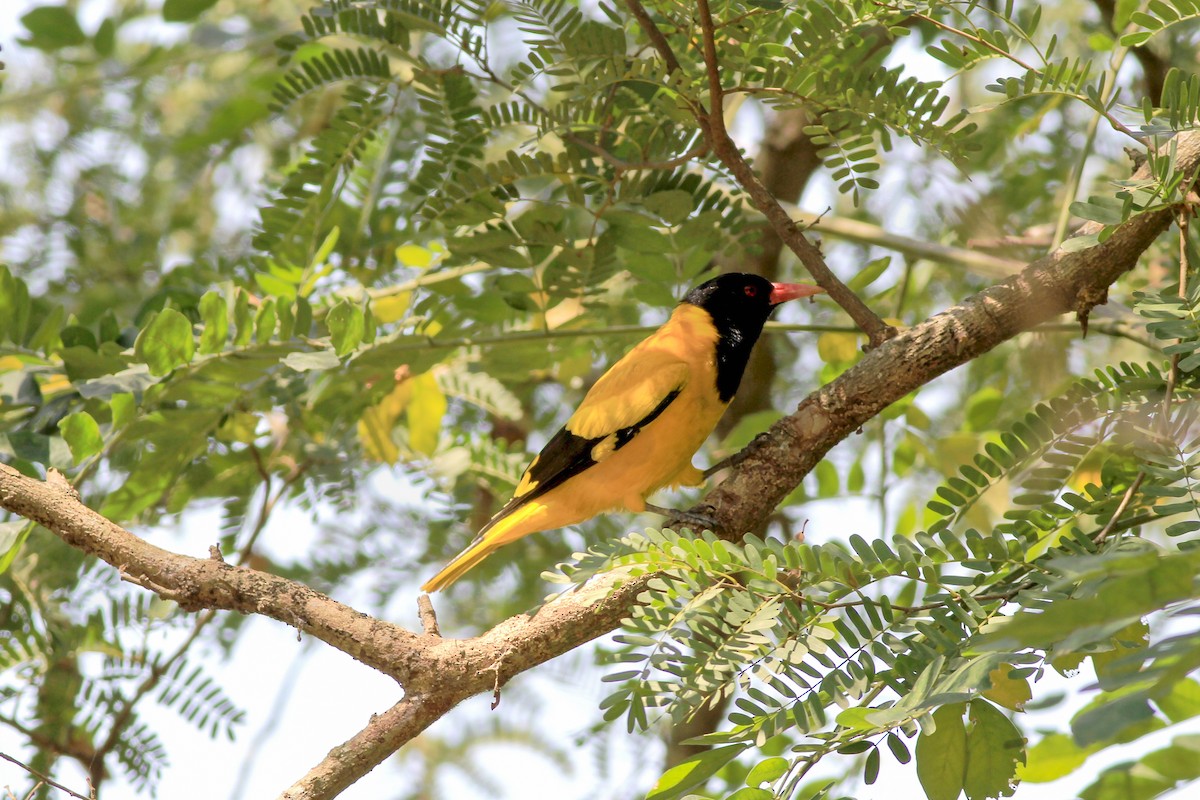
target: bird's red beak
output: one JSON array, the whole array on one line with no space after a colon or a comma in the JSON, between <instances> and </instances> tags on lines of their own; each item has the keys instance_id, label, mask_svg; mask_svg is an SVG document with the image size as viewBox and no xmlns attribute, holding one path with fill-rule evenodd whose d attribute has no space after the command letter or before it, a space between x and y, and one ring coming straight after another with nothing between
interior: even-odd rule
<instances>
[{"instance_id":1,"label":"bird's red beak","mask_svg":"<svg viewBox=\"0 0 1200 800\"><path fill-rule=\"evenodd\" d=\"M777 305L790 300L811 296L821 293L825 293L826 290L816 285L802 284L773 283L770 301L772 305Z\"/></svg>"}]
</instances>

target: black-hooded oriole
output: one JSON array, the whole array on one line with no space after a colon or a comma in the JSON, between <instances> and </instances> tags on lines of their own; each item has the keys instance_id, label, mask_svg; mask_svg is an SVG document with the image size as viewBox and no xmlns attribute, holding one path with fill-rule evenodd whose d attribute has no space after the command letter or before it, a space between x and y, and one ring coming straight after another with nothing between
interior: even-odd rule
<instances>
[{"instance_id":1,"label":"black-hooded oriole","mask_svg":"<svg viewBox=\"0 0 1200 800\"><path fill-rule=\"evenodd\" d=\"M421 588L427 592L445 588L498 548L531 533L561 528L618 508L644 512L648 495L664 487L700 485L704 475L690 460L715 427L738 388L753 347L773 309L782 302L823 292L818 286L774 283L756 275L731 273L712 279L689 291L666 323L614 364L591 388L576 411L530 463L510 500L479 533L473 542Z\"/></svg>"}]
</instances>

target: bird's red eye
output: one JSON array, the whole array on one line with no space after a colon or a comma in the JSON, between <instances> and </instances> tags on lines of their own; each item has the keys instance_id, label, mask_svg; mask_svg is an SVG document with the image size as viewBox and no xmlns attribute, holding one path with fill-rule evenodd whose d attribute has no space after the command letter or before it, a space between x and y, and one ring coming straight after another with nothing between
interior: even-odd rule
<instances>
[{"instance_id":1,"label":"bird's red eye","mask_svg":"<svg viewBox=\"0 0 1200 800\"><path fill-rule=\"evenodd\" d=\"M756 297L758 293L757 287L753 285L748 285L744 287L744 292L747 297Z\"/></svg>"}]
</instances>

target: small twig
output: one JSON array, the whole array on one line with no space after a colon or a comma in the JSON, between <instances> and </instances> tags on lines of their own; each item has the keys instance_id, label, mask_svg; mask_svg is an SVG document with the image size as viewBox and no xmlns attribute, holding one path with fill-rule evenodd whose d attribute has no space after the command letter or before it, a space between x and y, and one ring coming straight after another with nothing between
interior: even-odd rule
<instances>
[{"instance_id":1,"label":"small twig","mask_svg":"<svg viewBox=\"0 0 1200 800\"><path fill-rule=\"evenodd\" d=\"M1139 472L1124 494L1121 501L1108 522L1092 540L1097 544L1101 544L1115 529L1120 517L1127 508L1147 475L1143 470Z\"/></svg>"},{"instance_id":2,"label":"small twig","mask_svg":"<svg viewBox=\"0 0 1200 800\"><path fill-rule=\"evenodd\" d=\"M420 622L424 633L433 636L441 636L436 614L429 595L425 592L418 596L417 601Z\"/></svg>"},{"instance_id":3,"label":"small twig","mask_svg":"<svg viewBox=\"0 0 1200 800\"><path fill-rule=\"evenodd\" d=\"M1178 293L1181 299L1186 300L1188 292L1188 283L1189 261L1187 246L1190 220L1190 210L1186 205L1180 209L1178 220L1179 234L1179 256ZM1172 357L1163 400L1162 412L1160 416L1160 429L1165 436L1168 431L1170 406L1177 383L1179 374L1179 364L1182 354L1176 353Z\"/></svg>"},{"instance_id":4,"label":"small twig","mask_svg":"<svg viewBox=\"0 0 1200 800\"><path fill-rule=\"evenodd\" d=\"M707 153L709 148L707 142L702 142L685 153L670 159L658 161L629 162L615 156L605 149L575 134L567 134L562 138L602 158L605 162L622 171L649 170L667 170L687 164Z\"/></svg>"},{"instance_id":5,"label":"small twig","mask_svg":"<svg viewBox=\"0 0 1200 800\"><path fill-rule=\"evenodd\" d=\"M896 329L884 322L832 272L818 248L811 243L774 196L759 179L729 134L725 124L723 102L724 92L722 88L715 39L715 28L708 0L699 0L698 10L703 42L703 51L710 96L708 114L697 114L697 120L708 141L711 150L729 170L757 208L762 212L779 237L798 258L812 277L837 302L868 337L870 349L897 335Z\"/></svg>"},{"instance_id":6,"label":"small twig","mask_svg":"<svg viewBox=\"0 0 1200 800\"><path fill-rule=\"evenodd\" d=\"M95 795L94 790L88 795L82 795L59 783L38 771L32 767L3 752L0 752L0 758L10 762L25 770L39 780L40 782L66 793L79 800L95 800Z\"/></svg>"},{"instance_id":7,"label":"small twig","mask_svg":"<svg viewBox=\"0 0 1200 800\"><path fill-rule=\"evenodd\" d=\"M639 0L625 0L625 4L662 59L670 74L683 71L681 66L666 38L657 27Z\"/></svg>"}]
</instances>

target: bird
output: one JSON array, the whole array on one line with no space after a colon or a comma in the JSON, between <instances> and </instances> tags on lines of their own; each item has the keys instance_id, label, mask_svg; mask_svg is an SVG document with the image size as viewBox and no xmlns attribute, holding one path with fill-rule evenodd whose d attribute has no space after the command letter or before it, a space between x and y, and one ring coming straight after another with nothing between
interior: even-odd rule
<instances>
[{"instance_id":1,"label":"bird","mask_svg":"<svg viewBox=\"0 0 1200 800\"><path fill-rule=\"evenodd\" d=\"M820 287L808 284L775 283L755 274L724 273L691 289L674 309L669 320L610 367L589 390L575 412L529 464L510 499L479 532L471 544L421 587L426 593L444 589L499 548L529 534L566 527L610 511L672 513L646 503L647 496L664 487L699 486L708 474L691 465L692 458L717 424L738 389L752 349L772 311L783 302L824 292Z\"/></svg>"}]
</instances>

